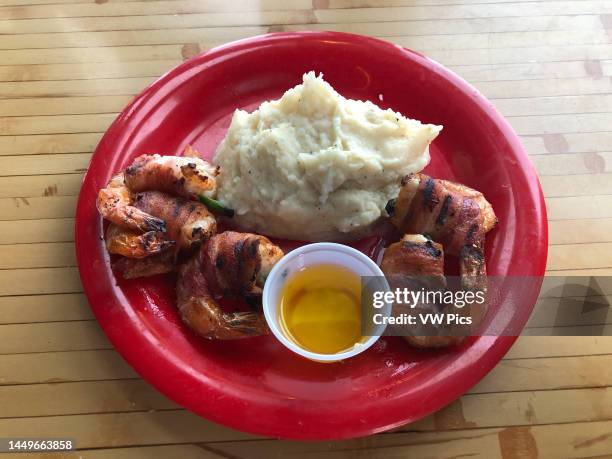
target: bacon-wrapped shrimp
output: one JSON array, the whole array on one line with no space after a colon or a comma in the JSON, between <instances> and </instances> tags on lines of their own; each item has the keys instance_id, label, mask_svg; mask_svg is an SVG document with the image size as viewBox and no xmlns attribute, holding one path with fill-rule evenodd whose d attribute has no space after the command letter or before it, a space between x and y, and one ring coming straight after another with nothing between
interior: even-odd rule
<instances>
[{"instance_id":1,"label":"bacon-wrapped shrimp","mask_svg":"<svg viewBox=\"0 0 612 459\"><path fill-rule=\"evenodd\" d=\"M176 267L176 250L169 249L157 254L151 255L141 259L124 257L120 257L116 260L112 262L112 269L121 272L123 279L130 279L153 276L154 275L172 272Z\"/></svg>"},{"instance_id":2,"label":"bacon-wrapped shrimp","mask_svg":"<svg viewBox=\"0 0 612 459\"><path fill-rule=\"evenodd\" d=\"M458 183L432 178L424 174L410 174L403 179L398 199L388 202L387 211L391 217L391 221L401 233L424 234L443 245L448 254L459 255L464 246L478 245L483 239L484 235L496 225L497 219L491 205L480 192Z\"/></svg>"},{"instance_id":3,"label":"bacon-wrapped shrimp","mask_svg":"<svg viewBox=\"0 0 612 459\"><path fill-rule=\"evenodd\" d=\"M140 232L151 232L149 231L161 232L165 231L165 225L164 221L138 209L133 206L133 193L125 186L124 175L122 171L111 178L107 186L99 191L97 202L97 208L102 217L118 226Z\"/></svg>"},{"instance_id":4,"label":"bacon-wrapped shrimp","mask_svg":"<svg viewBox=\"0 0 612 459\"><path fill-rule=\"evenodd\" d=\"M206 240L216 233L217 223L215 218L203 204L195 201L190 201L157 191L149 191L136 194L134 198L134 206L145 213L150 214L161 219L165 222L168 239L176 241L178 249L183 252L188 252L195 248L202 242Z\"/></svg>"},{"instance_id":5,"label":"bacon-wrapped shrimp","mask_svg":"<svg viewBox=\"0 0 612 459\"><path fill-rule=\"evenodd\" d=\"M149 191L153 190L162 191L191 200L197 200L199 196L214 198L217 190L216 179L217 169L202 159L194 157L164 156L157 154L150 155L146 154L138 157L125 171L125 182L128 188L134 192Z\"/></svg>"},{"instance_id":6,"label":"bacon-wrapped shrimp","mask_svg":"<svg viewBox=\"0 0 612 459\"><path fill-rule=\"evenodd\" d=\"M203 245L198 253L180 269L177 285L177 305L183 321L200 336L211 339L236 339L267 334L267 326L262 312L224 312L215 299L220 295L250 296L259 294L266 278L274 264L283 256L282 250L264 237L256 234L227 231L212 237Z\"/></svg>"},{"instance_id":7,"label":"bacon-wrapped shrimp","mask_svg":"<svg viewBox=\"0 0 612 459\"><path fill-rule=\"evenodd\" d=\"M405 234L399 242L390 245L385 251L381 264L381 268L385 274L401 274L413 276L422 276L433 280L442 287L446 286L444 275L444 254L442 245L438 243L434 242L419 234Z\"/></svg>"},{"instance_id":8,"label":"bacon-wrapped shrimp","mask_svg":"<svg viewBox=\"0 0 612 459\"><path fill-rule=\"evenodd\" d=\"M414 288L414 283L429 290L443 290L447 287L444 275L444 253L442 245L423 236L406 234L399 242L390 245L385 251L381 265L381 269L391 284L402 284L406 282ZM464 246L460 255L460 288L465 291L481 291L486 294L487 287L486 274L486 268L483 251L480 246ZM456 345L462 342L466 336L444 336L445 327L439 327L437 332L441 335L429 336L404 336L405 340L415 347L424 348L437 348ZM473 326L477 326L481 321L486 310L486 303L481 305L473 304L456 310L463 315L469 315L472 319ZM395 313L401 312L401 306L395 304L394 309ZM425 306L419 304L420 308L430 308L438 306L429 304ZM449 311L450 305L435 312Z\"/></svg>"},{"instance_id":9,"label":"bacon-wrapped shrimp","mask_svg":"<svg viewBox=\"0 0 612 459\"><path fill-rule=\"evenodd\" d=\"M168 239L166 233L155 231L150 231L145 233L141 233L130 230L111 223L107 228L105 241L108 252L130 258L139 259L158 254L175 247L175 241Z\"/></svg>"}]
</instances>

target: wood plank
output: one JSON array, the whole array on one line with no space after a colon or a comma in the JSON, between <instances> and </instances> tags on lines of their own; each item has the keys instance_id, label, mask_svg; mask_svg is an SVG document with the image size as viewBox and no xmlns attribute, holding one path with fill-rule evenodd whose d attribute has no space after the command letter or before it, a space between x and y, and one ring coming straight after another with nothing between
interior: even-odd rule
<instances>
[{"instance_id":1,"label":"wood plank","mask_svg":"<svg viewBox=\"0 0 612 459\"><path fill-rule=\"evenodd\" d=\"M526 336L540 336L544 337L555 336L597 336L601 335L612 336L612 324L598 324L596 325L559 326L545 327L525 327L522 333Z\"/></svg>"},{"instance_id":2,"label":"wood plank","mask_svg":"<svg viewBox=\"0 0 612 459\"><path fill-rule=\"evenodd\" d=\"M0 45L0 49L30 49L100 47L135 45L150 45L199 43L203 46L209 47L221 42L227 42L262 34L268 32L268 27L256 26L245 26L243 27L227 27L149 30L144 33L138 30L88 32L67 32L40 34L27 34L7 36Z\"/></svg>"},{"instance_id":3,"label":"wood plank","mask_svg":"<svg viewBox=\"0 0 612 459\"><path fill-rule=\"evenodd\" d=\"M337 442L299 442L268 440L217 443L210 445L214 451L230 457L249 457L253 458L286 457L350 458L354 457L383 458L421 458L444 457L520 458L543 457L547 458L566 457L586 457L607 455L612 447L612 440L609 433L612 428L612 421L577 423L527 427L510 427L502 429L474 429L458 431L444 431L433 433L420 433L416 432L398 433Z\"/></svg>"},{"instance_id":4,"label":"wood plank","mask_svg":"<svg viewBox=\"0 0 612 459\"><path fill-rule=\"evenodd\" d=\"M82 459L85 457L88 459L140 459L163 458L200 459L223 459L223 456L217 454L210 451L203 446L198 444L172 444L174 445L150 446L138 446L134 447L81 450L68 452L52 453L20 453L24 459ZM5 454L0 453L0 459L12 458Z\"/></svg>"},{"instance_id":5,"label":"wood plank","mask_svg":"<svg viewBox=\"0 0 612 459\"><path fill-rule=\"evenodd\" d=\"M383 7L412 6L439 5L448 5L450 0L332 0L329 4L319 5L314 5L314 9L335 8L360 8ZM70 4L88 3L83 0L0 0L0 6L42 5L49 4L65 5ZM518 3L527 2L533 0L460 0L459 4L463 5L505 3ZM142 0L114 0L114 3L140 1ZM213 3L210 9L215 9L220 6ZM202 0L203 4L209 0ZM297 5L302 7L302 4Z\"/></svg>"},{"instance_id":6,"label":"wood plank","mask_svg":"<svg viewBox=\"0 0 612 459\"><path fill-rule=\"evenodd\" d=\"M30 219L35 220L50 218L64 218L73 217L75 213L77 198L76 196L54 196L52 197L14 198L0 198L0 220L26 220Z\"/></svg>"},{"instance_id":7,"label":"wood plank","mask_svg":"<svg viewBox=\"0 0 612 459\"><path fill-rule=\"evenodd\" d=\"M0 244L15 244L45 242L69 242L74 240L74 218L52 218L48 219L17 220L7 221L0 221Z\"/></svg>"},{"instance_id":8,"label":"wood plank","mask_svg":"<svg viewBox=\"0 0 612 459\"><path fill-rule=\"evenodd\" d=\"M32 5L55 4L61 4L86 3L82 0L0 0L0 6L11 6ZM114 2L122 2L137 1L139 0L114 0Z\"/></svg>"},{"instance_id":9,"label":"wood plank","mask_svg":"<svg viewBox=\"0 0 612 459\"><path fill-rule=\"evenodd\" d=\"M53 81L0 82L0 98L41 97L88 96L93 95L130 95L139 92L154 81L155 77L136 77L132 78L101 79L66 81L67 80Z\"/></svg>"},{"instance_id":10,"label":"wood plank","mask_svg":"<svg viewBox=\"0 0 612 459\"><path fill-rule=\"evenodd\" d=\"M42 34L27 34L7 36L0 45L0 49L21 49L68 48L174 44L197 43L204 47L211 47L220 42L231 41L268 32L268 27L256 26L226 27L150 30L145 33L133 30L117 31L52 33ZM489 49L513 47L527 47L534 43L551 46L593 44L603 44L608 42L608 36L603 29L559 30L485 33L439 34L431 33L424 35L403 35L397 36L384 33L378 36L395 42L405 47L422 50L477 49ZM328 25L322 25L321 29L328 29ZM302 25L295 29L303 29Z\"/></svg>"},{"instance_id":11,"label":"wood plank","mask_svg":"<svg viewBox=\"0 0 612 459\"><path fill-rule=\"evenodd\" d=\"M553 220L603 218L608 218L612 217L612 195L598 195L600 196L556 197L547 199L547 209L549 221Z\"/></svg>"},{"instance_id":12,"label":"wood plank","mask_svg":"<svg viewBox=\"0 0 612 459\"><path fill-rule=\"evenodd\" d=\"M315 9L316 16L319 22L337 22L341 17L343 22L374 22L400 20L408 18L417 19L442 18L447 19L469 17L511 17L578 14L600 14L612 12L608 4L604 0L598 1L545 1L534 4L529 2L521 3L520 9L511 3L489 4L485 11L477 5L435 5L399 7L347 8ZM166 1L109 3L101 7L95 4L45 5L30 5L11 7L1 7L0 12L0 19L7 19L124 16L204 13L209 12L262 11L285 10L283 0L265 0L255 4L247 0L239 0L230 4L217 0L214 5L210 2L203 2L191 0L184 1ZM295 9L311 9L313 3L309 0L294 0L291 6Z\"/></svg>"},{"instance_id":13,"label":"wood plank","mask_svg":"<svg viewBox=\"0 0 612 459\"><path fill-rule=\"evenodd\" d=\"M69 451L58 453L49 452L41 453L21 453L24 459L70 459L74 458L101 459L114 458L121 459L143 459L158 458L175 457L189 459L221 459L224 457L210 451L200 444L168 444L159 446L139 446L120 448L115 447L102 449L87 449L75 451ZM4 459L10 455L0 453L0 459ZM124 0L127 1L136 1L134 0Z\"/></svg>"},{"instance_id":14,"label":"wood plank","mask_svg":"<svg viewBox=\"0 0 612 459\"><path fill-rule=\"evenodd\" d=\"M104 132L116 117L112 112L111 114L89 114L69 115L12 117L0 118L0 135L48 134L58 133L99 132Z\"/></svg>"},{"instance_id":15,"label":"wood plank","mask_svg":"<svg viewBox=\"0 0 612 459\"><path fill-rule=\"evenodd\" d=\"M457 73L465 79L472 82L491 81L501 80L506 81L537 79L578 78L591 77L589 70L583 61L543 62L539 62L522 64L489 65L449 66L449 68Z\"/></svg>"},{"instance_id":16,"label":"wood plank","mask_svg":"<svg viewBox=\"0 0 612 459\"><path fill-rule=\"evenodd\" d=\"M182 58L183 44L174 44L172 45L143 46L99 47L91 48L84 52L79 48L43 49L15 50L0 50L0 59L6 65L22 65L83 62L102 62L154 60L169 60Z\"/></svg>"},{"instance_id":17,"label":"wood plank","mask_svg":"<svg viewBox=\"0 0 612 459\"><path fill-rule=\"evenodd\" d=\"M437 50L428 50L426 55L446 65L487 64L493 65L504 64L523 64L527 62L552 62L582 60L590 60L594 61L612 58L612 51L608 45L580 45L558 46L541 46L535 45L530 47L515 48L509 47L497 48L493 54L489 49Z\"/></svg>"},{"instance_id":18,"label":"wood plank","mask_svg":"<svg viewBox=\"0 0 612 459\"><path fill-rule=\"evenodd\" d=\"M0 296L9 295L30 295L64 293L80 293L82 290L77 268L71 267L65 268L42 268L24 269L0 270Z\"/></svg>"},{"instance_id":19,"label":"wood plank","mask_svg":"<svg viewBox=\"0 0 612 459\"><path fill-rule=\"evenodd\" d=\"M342 8L371 8L376 7L381 8L386 7L415 6L438 5L470 5L487 4L487 5L499 3L500 4L515 4L519 8L524 7L519 3L526 2L533 0L330 0L324 7L337 9Z\"/></svg>"},{"instance_id":20,"label":"wood plank","mask_svg":"<svg viewBox=\"0 0 612 459\"><path fill-rule=\"evenodd\" d=\"M240 15L229 13L194 13L186 15L158 15L106 17L54 18L24 19L18 21L0 20L0 31L15 34L37 34L59 32L72 32L116 30L155 30L185 28L250 26L264 25L280 27L284 30L295 27L302 30L306 27L323 27L327 30L334 30L373 35L429 34L433 31L444 33L503 32L530 30L567 30L600 29L602 24L597 14L571 15L484 18L472 17L440 20L436 18L421 20L407 20L388 22L340 22L311 24L317 19L310 10L292 10L266 11L253 12L242 11Z\"/></svg>"},{"instance_id":21,"label":"wood plank","mask_svg":"<svg viewBox=\"0 0 612 459\"><path fill-rule=\"evenodd\" d=\"M573 96L551 97L536 97L517 100L509 99L501 99L493 101L497 109L507 116L542 115L572 114L579 113L600 113L608 111L610 106L612 106L612 94L606 95L587 95ZM491 67L498 68L503 68L507 66L490 65ZM591 133L586 133L587 136Z\"/></svg>"},{"instance_id":22,"label":"wood plank","mask_svg":"<svg viewBox=\"0 0 612 459\"><path fill-rule=\"evenodd\" d=\"M12 65L0 66L0 81L10 81L14 82L27 81L40 81L115 78L136 77L155 77L164 73L182 61L178 59L170 60L136 61L128 62L83 63L63 64L42 64L11 66Z\"/></svg>"},{"instance_id":23,"label":"wood plank","mask_svg":"<svg viewBox=\"0 0 612 459\"><path fill-rule=\"evenodd\" d=\"M595 80L588 78L575 78L577 79L535 80L514 81L508 82L501 81L485 82L481 82L475 85L486 96L491 99L502 98L521 98L551 96L559 96L587 94L608 94L612 85L609 79Z\"/></svg>"},{"instance_id":24,"label":"wood plank","mask_svg":"<svg viewBox=\"0 0 612 459\"><path fill-rule=\"evenodd\" d=\"M74 134L66 133L64 134L36 135L22 136L0 136L0 161L2 156L65 153L75 153L92 152L95 148L104 133L80 133Z\"/></svg>"},{"instance_id":25,"label":"wood plank","mask_svg":"<svg viewBox=\"0 0 612 459\"><path fill-rule=\"evenodd\" d=\"M61 174L39 175L17 176L0 176L0 198L15 197L20 197L71 196L78 195L84 174L76 173L74 174ZM2 235L0 235L0 240L2 239Z\"/></svg>"},{"instance_id":26,"label":"wood plank","mask_svg":"<svg viewBox=\"0 0 612 459\"><path fill-rule=\"evenodd\" d=\"M128 95L120 95L118 96L61 97L48 98L39 97L30 99L6 99L0 100L0 112L4 116L27 116L81 114L104 113L117 113L123 109L130 101L132 97ZM82 64L61 64L26 66L27 67L48 67L51 69L64 66L71 67L78 67L82 68L100 64L91 63L86 65ZM24 66L14 66L15 69L21 69L23 70ZM122 63L121 65L128 65L131 63ZM0 73L3 68L12 66L5 66L0 69ZM47 75L46 70L43 74ZM103 65L112 65L107 63ZM148 61L151 63L156 61Z\"/></svg>"},{"instance_id":27,"label":"wood plank","mask_svg":"<svg viewBox=\"0 0 612 459\"><path fill-rule=\"evenodd\" d=\"M20 268L68 267L76 266L76 257L74 243L70 242L55 242L51 243L36 243L28 244L0 245L0 270L8 270Z\"/></svg>"},{"instance_id":28,"label":"wood plank","mask_svg":"<svg viewBox=\"0 0 612 459\"><path fill-rule=\"evenodd\" d=\"M558 133L550 135L521 136L523 143L530 155L556 154L565 153L591 153L603 151L605 146L612 144L612 131L607 132L589 133ZM527 103L531 99L520 99ZM498 99L495 104L499 103Z\"/></svg>"},{"instance_id":29,"label":"wood plank","mask_svg":"<svg viewBox=\"0 0 612 459\"><path fill-rule=\"evenodd\" d=\"M328 23L324 22L296 24L289 22L279 26L273 26L274 30L293 31L308 29L313 30L330 30L374 36L383 36L390 38L397 36L457 35L462 34L485 33L493 34L523 31L528 32L538 31L577 30L598 30L602 28L601 22L596 15L578 15L574 16L538 16L515 18L517 17L501 17L491 18L473 17L446 19L440 20L434 19L367 22L343 22L342 15L337 18L339 22Z\"/></svg>"},{"instance_id":30,"label":"wood plank","mask_svg":"<svg viewBox=\"0 0 612 459\"><path fill-rule=\"evenodd\" d=\"M586 277L593 276L595 277L600 276L606 278L612 276L612 268L602 268L598 269L581 269L559 270L552 270L546 271L545 276L565 276Z\"/></svg>"},{"instance_id":31,"label":"wood plank","mask_svg":"<svg viewBox=\"0 0 612 459\"><path fill-rule=\"evenodd\" d=\"M549 245L564 244L574 244L583 243L612 242L612 218L605 219L596 219L549 221Z\"/></svg>"},{"instance_id":32,"label":"wood plank","mask_svg":"<svg viewBox=\"0 0 612 459\"><path fill-rule=\"evenodd\" d=\"M95 320L86 320L84 321L58 322L19 324L8 324L0 325L0 354L8 354L86 350L111 349L112 347Z\"/></svg>"},{"instance_id":33,"label":"wood plank","mask_svg":"<svg viewBox=\"0 0 612 459\"><path fill-rule=\"evenodd\" d=\"M0 402L3 407L1 418L9 418L96 413L125 412L159 410L180 409L178 405L172 402L142 379L129 380L100 381L65 383L7 386L0 386Z\"/></svg>"},{"instance_id":34,"label":"wood plank","mask_svg":"<svg viewBox=\"0 0 612 459\"><path fill-rule=\"evenodd\" d=\"M607 43L609 39L604 30L575 30L570 31L535 31L513 32L463 34L451 36L443 35L419 36L392 36L382 35L381 38L389 40L406 48L422 50L426 53L432 50L479 49L493 49L513 47L518 48L528 47L534 43L547 46L552 46L592 44L600 44Z\"/></svg>"},{"instance_id":35,"label":"wood plank","mask_svg":"<svg viewBox=\"0 0 612 459\"><path fill-rule=\"evenodd\" d=\"M116 379L138 378L136 374L114 350L98 350L94 351L83 351L0 355L0 385L7 385L49 383L76 381L109 380Z\"/></svg>"},{"instance_id":36,"label":"wood plank","mask_svg":"<svg viewBox=\"0 0 612 459\"><path fill-rule=\"evenodd\" d=\"M612 354L612 337L604 336L555 336L551 337L521 336L517 340L504 359L510 360L514 359L535 358L579 356L590 355Z\"/></svg>"},{"instance_id":37,"label":"wood plank","mask_svg":"<svg viewBox=\"0 0 612 459\"><path fill-rule=\"evenodd\" d=\"M584 174L607 173L612 172L612 152L603 151L597 152L556 154L536 155L530 158L541 176L559 175L568 176L575 174L580 175Z\"/></svg>"},{"instance_id":38,"label":"wood plank","mask_svg":"<svg viewBox=\"0 0 612 459\"><path fill-rule=\"evenodd\" d=\"M66 5L37 5L0 8L0 18L5 19L80 17L115 16L141 15L146 14L185 14L201 12L221 11L230 12L283 10L284 0L262 0L255 3L249 0L235 0L231 3L220 0L209 0L204 2L197 0L181 0L179 1L165 1L108 3L101 7L94 3L81 3ZM292 5L293 9L308 9L312 7L311 0L294 0Z\"/></svg>"},{"instance_id":39,"label":"wood plank","mask_svg":"<svg viewBox=\"0 0 612 459\"><path fill-rule=\"evenodd\" d=\"M160 30L165 29L246 26L293 24L306 23L315 19L309 9L284 9L275 11L243 11L239 14L231 13L217 12L182 14L154 15L99 16L87 17L54 18L22 19L18 21L10 20L0 20L0 31L16 34L38 34L60 32L68 33L73 32L124 31Z\"/></svg>"},{"instance_id":40,"label":"wood plank","mask_svg":"<svg viewBox=\"0 0 612 459\"><path fill-rule=\"evenodd\" d=\"M433 415L415 423L404 426L400 431L427 431L465 429L489 427L521 426L575 422L606 421L612 419L612 405L607 401L612 399L612 388L602 388L569 390L516 392L493 394L468 394Z\"/></svg>"},{"instance_id":41,"label":"wood plank","mask_svg":"<svg viewBox=\"0 0 612 459\"><path fill-rule=\"evenodd\" d=\"M501 361L491 372L488 377L484 379L471 389L470 393L491 393L509 391L517 391L561 389L587 387L603 387L612 385L612 360L612 355L590 355L592 356L547 358L508 360Z\"/></svg>"},{"instance_id":42,"label":"wood plank","mask_svg":"<svg viewBox=\"0 0 612 459\"><path fill-rule=\"evenodd\" d=\"M606 131L612 124L612 113L589 113L585 114L565 114L553 115L509 117L508 119L518 134L522 135L545 134L554 134L560 132L599 132Z\"/></svg>"},{"instance_id":43,"label":"wood plank","mask_svg":"<svg viewBox=\"0 0 612 459\"><path fill-rule=\"evenodd\" d=\"M0 0L0 6L12 6L31 5L54 4L64 4L79 3L83 3L83 0ZM114 0L117 1L135 1L133 0Z\"/></svg>"},{"instance_id":44,"label":"wood plank","mask_svg":"<svg viewBox=\"0 0 612 459\"><path fill-rule=\"evenodd\" d=\"M568 176L541 176L540 181L546 198L553 197L598 195L612 194L612 174L577 174Z\"/></svg>"},{"instance_id":45,"label":"wood plank","mask_svg":"<svg viewBox=\"0 0 612 459\"><path fill-rule=\"evenodd\" d=\"M87 168L91 158L91 153L76 153L74 154L32 155L8 156L0 156L0 176L25 175L36 175L51 174L49 175L83 173Z\"/></svg>"},{"instance_id":46,"label":"wood plank","mask_svg":"<svg viewBox=\"0 0 612 459\"><path fill-rule=\"evenodd\" d=\"M603 14L612 12L612 6L604 1L542 1L523 3L518 6L512 2L496 4L488 4L485 9L478 5L465 5L457 4L395 7L330 9L319 9L315 11L318 22L377 22L388 21L434 19L453 19L475 17L485 18L494 17L520 17L550 15L588 14Z\"/></svg>"},{"instance_id":47,"label":"wood plank","mask_svg":"<svg viewBox=\"0 0 612 459\"><path fill-rule=\"evenodd\" d=\"M105 446L150 445L169 443L181 443L217 441L244 440L255 436L231 430L213 423L184 410L130 413L100 414L66 416L0 419L0 430L5 436L15 438L23 435L26 431L35 432L42 438L60 438L68 432L77 439L79 448L88 448Z\"/></svg>"},{"instance_id":48,"label":"wood plank","mask_svg":"<svg viewBox=\"0 0 612 459\"><path fill-rule=\"evenodd\" d=\"M0 297L0 324L34 323L39 322L60 321L93 320L93 314L84 295L80 293L74 294L38 295L16 296Z\"/></svg>"},{"instance_id":49,"label":"wood plank","mask_svg":"<svg viewBox=\"0 0 612 459\"><path fill-rule=\"evenodd\" d=\"M579 244L557 245L549 247L547 265L547 270L578 269L603 268L612 267L612 241L605 243L589 243Z\"/></svg>"}]
</instances>

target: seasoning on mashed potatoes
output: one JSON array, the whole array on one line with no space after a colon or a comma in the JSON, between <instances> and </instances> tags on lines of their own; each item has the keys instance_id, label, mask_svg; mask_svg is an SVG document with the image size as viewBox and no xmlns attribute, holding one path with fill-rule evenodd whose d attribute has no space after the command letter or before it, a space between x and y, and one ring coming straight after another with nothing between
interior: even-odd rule
<instances>
[{"instance_id":1,"label":"seasoning on mashed potatoes","mask_svg":"<svg viewBox=\"0 0 612 459\"><path fill-rule=\"evenodd\" d=\"M422 170L429 162L428 145L443 128L406 118L390 109L383 110L372 103L345 99L320 77L311 72L303 75L303 83L289 90L278 100L265 102L252 113L236 110L226 136L215 153L214 162L221 168L218 180L218 199L225 205L234 209L236 222L243 229L282 238L310 241L348 239L362 235L382 215L387 201L397 196L401 179L406 174Z\"/></svg>"}]
</instances>

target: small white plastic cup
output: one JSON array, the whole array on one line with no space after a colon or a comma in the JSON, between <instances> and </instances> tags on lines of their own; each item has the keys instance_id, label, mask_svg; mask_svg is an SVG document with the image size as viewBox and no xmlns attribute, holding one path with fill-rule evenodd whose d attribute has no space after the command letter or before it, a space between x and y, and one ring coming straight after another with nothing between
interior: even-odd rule
<instances>
[{"instance_id":1,"label":"small white plastic cup","mask_svg":"<svg viewBox=\"0 0 612 459\"><path fill-rule=\"evenodd\" d=\"M285 255L274 267L267 278L263 292L263 309L268 326L276 338L286 347L297 354L312 360L322 362L332 362L350 358L363 352L373 345L384 331L386 324L377 325L372 330L372 334L354 345L348 350L333 354L322 354L309 351L299 346L287 335L280 322L280 300L285 282L304 267L322 264L333 264L341 266L350 270L360 277L376 277L376 289L385 292L389 291L389 286L377 264L360 251L345 245L333 243L313 243L294 250ZM377 312L386 318L391 314L391 303L385 303Z\"/></svg>"}]
</instances>

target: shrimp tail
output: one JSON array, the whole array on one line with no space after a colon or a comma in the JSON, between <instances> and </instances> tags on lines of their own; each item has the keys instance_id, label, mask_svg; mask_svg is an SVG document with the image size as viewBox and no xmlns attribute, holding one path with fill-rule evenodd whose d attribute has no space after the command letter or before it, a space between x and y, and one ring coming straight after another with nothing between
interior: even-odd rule
<instances>
[{"instance_id":1,"label":"shrimp tail","mask_svg":"<svg viewBox=\"0 0 612 459\"><path fill-rule=\"evenodd\" d=\"M141 234L118 226L114 224L110 224L106 232L106 246L109 253L120 255L125 257L138 259L147 257L151 255L158 254L175 246L175 241L167 239L166 233L158 231L151 231Z\"/></svg>"},{"instance_id":2,"label":"shrimp tail","mask_svg":"<svg viewBox=\"0 0 612 459\"><path fill-rule=\"evenodd\" d=\"M262 315L255 312L233 312L235 313L224 314L225 318L224 322L228 324L231 331L236 331L241 335L251 335L255 336L267 333L267 325Z\"/></svg>"},{"instance_id":3,"label":"shrimp tail","mask_svg":"<svg viewBox=\"0 0 612 459\"><path fill-rule=\"evenodd\" d=\"M201 297L197 298L192 297L187 301L179 301L179 312L183 321L193 330L203 337L209 339L231 340L263 335L267 334L268 330L266 322L261 314L254 312L237 312L227 313L223 312L217 304L209 298L205 298Z\"/></svg>"},{"instance_id":4,"label":"shrimp tail","mask_svg":"<svg viewBox=\"0 0 612 459\"><path fill-rule=\"evenodd\" d=\"M177 304L179 312L184 323L201 336L208 339L237 339L267 334L267 326L261 314L253 312L242 312L224 313L216 301L202 267L201 251L184 265L180 271L177 283Z\"/></svg>"},{"instance_id":5,"label":"shrimp tail","mask_svg":"<svg viewBox=\"0 0 612 459\"><path fill-rule=\"evenodd\" d=\"M166 222L163 220L149 215L145 215L143 219L144 223L142 230L150 232L162 232L162 233L166 231Z\"/></svg>"},{"instance_id":6,"label":"shrimp tail","mask_svg":"<svg viewBox=\"0 0 612 459\"><path fill-rule=\"evenodd\" d=\"M177 282L177 306L182 319L186 325L202 337L210 339L236 339L268 334L267 324L262 313L258 311L240 312L224 312L216 300L216 295L238 295L252 300L261 290L257 280L262 271L267 272L282 255L282 251L266 238L253 234L232 232L228 231L211 237L191 259L181 267Z\"/></svg>"},{"instance_id":7,"label":"shrimp tail","mask_svg":"<svg viewBox=\"0 0 612 459\"><path fill-rule=\"evenodd\" d=\"M103 218L121 227L141 232L157 231L165 233L166 227L164 220L153 216L133 206L133 196L131 191L126 187L123 173L117 173L109 182L106 187L100 190L98 194L96 205L99 212Z\"/></svg>"}]
</instances>

